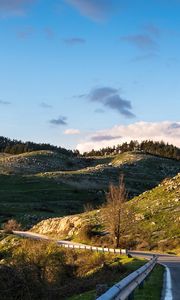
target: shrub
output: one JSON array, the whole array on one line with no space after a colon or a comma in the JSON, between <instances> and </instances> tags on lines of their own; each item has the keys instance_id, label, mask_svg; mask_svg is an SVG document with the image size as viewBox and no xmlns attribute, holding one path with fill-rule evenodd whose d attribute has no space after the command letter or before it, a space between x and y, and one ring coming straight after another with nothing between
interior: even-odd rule
<instances>
[{"instance_id":1,"label":"shrub","mask_svg":"<svg viewBox=\"0 0 180 300\"><path fill-rule=\"evenodd\" d=\"M4 230L4 232L9 233L11 233L15 230L20 230L21 228L21 224L19 223L14 219L11 219L9 220L5 223L3 228Z\"/></svg>"},{"instance_id":2,"label":"shrub","mask_svg":"<svg viewBox=\"0 0 180 300\"><path fill-rule=\"evenodd\" d=\"M82 241L80 242L85 242L90 240L92 238L94 234L93 235L93 230L94 226L90 224L87 224L83 226L80 230L78 234L78 240Z\"/></svg>"}]
</instances>

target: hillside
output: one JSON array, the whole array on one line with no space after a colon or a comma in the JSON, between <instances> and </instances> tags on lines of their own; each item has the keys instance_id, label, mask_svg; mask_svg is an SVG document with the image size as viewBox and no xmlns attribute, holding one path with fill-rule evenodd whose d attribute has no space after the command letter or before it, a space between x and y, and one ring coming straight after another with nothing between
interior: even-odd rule
<instances>
[{"instance_id":1,"label":"hillside","mask_svg":"<svg viewBox=\"0 0 180 300\"><path fill-rule=\"evenodd\" d=\"M157 187L151 190L146 192L130 201L129 205L133 205L135 208L137 219L139 222L139 226L143 229L142 233L144 240L144 246L148 246L151 248L158 248L162 250L169 249L179 248L180 252L180 190L180 172L178 175L172 178L166 179Z\"/></svg>"},{"instance_id":2,"label":"hillside","mask_svg":"<svg viewBox=\"0 0 180 300\"><path fill-rule=\"evenodd\" d=\"M159 250L164 251L176 249L177 252L180 247L180 232L179 228L180 220L180 173L178 175L170 179L165 180L155 188L142 194L126 204L135 207L135 214L137 223L135 228L129 228L129 235L123 239L137 249ZM31 229L32 231L43 234L45 234L59 238L64 238L73 239L82 238L82 234L83 230L88 224L92 224L92 229L101 229L100 222L101 224L101 210L89 212L83 214L61 218L44 220ZM104 237L99 237L98 243L103 243ZM105 240L106 244L107 240Z\"/></svg>"},{"instance_id":3,"label":"hillside","mask_svg":"<svg viewBox=\"0 0 180 300\"><path fill-rule=\"evenodd\" d=\"M48 178L56 180L56 182L60 182L67 183L77 188L100 190L106 190L110 183L118 184L118 179L120 174L124 174L125 179L128 192L130 198L154 187L161 182L164 178L174 176L180 171L180 161L148 155L140 153L132 152L128 152L116 155L109 157L107 162L105 156L103 164L103 158L94 157L91 163L95 163L91 166L73 171L65 171L47 172L38 174L37 176L43 178Z\"/></svg>"},{"instance_id":4,"label":"hillside","mask_svg":"<svg viewBox=\"0 0 180 300\"><path fill-rule=\"evenodd\" d=\"M158 185L164 178L176 175L180 169L180 161L158 157L141 153L129 152L121 154L109 156L85 158L72 157L64 155L51 151L35 151L23 154L15 155L2 154L0 157L0 223L4 222L10 218L16 218L24 225L29 227L38 222L39 220L51 217L59 217L83 212L84 206L88 203L95 208L99 206L104 201L106 192L111 181L117 185L120 174L124 174L129 197L130 199Z\"/></svg>"},{"instance_id":5,"label":"hillside","mask_svg":"<svg viewBox=\"0 0 180 300\"><path fill-rule=\"evenodd\" d=\"M82 160L72 156L70 156L53 151L42 150L40 151L34 151L16 155L4 154L2 153L0 156L0 174L18 174L22 175L35 174L41 172L55 171L62 170L72 170L76 169L78 164L82 163Z\"/></svg>"}]
</instances>

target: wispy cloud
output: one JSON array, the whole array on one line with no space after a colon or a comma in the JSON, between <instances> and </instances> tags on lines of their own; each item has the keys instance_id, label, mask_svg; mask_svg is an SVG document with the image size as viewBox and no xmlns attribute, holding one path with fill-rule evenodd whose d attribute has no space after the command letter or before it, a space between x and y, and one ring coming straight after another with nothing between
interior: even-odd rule
<instances>
[{"instance_id":1,"label":"wispy cloud","mask_svg":"<svg viewBox=\"0 0 180 300\"><path fill-rule=\"evenodd\" d=\"M146 54L137 56L131 59L131 62L137 62L147 60L151 60L159 58L157 57L159 56L155 53L148 53Z\"/></svg>"},{"instance_id":2,"label":"wispy cloud","mask_svg":"<svg viewBox=\"0 0 180 300\"><path fill-rule=\"evenodd\" d=\"M161 34L161 29L159 27L152 23L147 23L149 24L145 24L143 27L144 30L149 34L155 37L159 37Z\"/></svg>"},{"instance_id":3,"label":"wispy cloud","mask_svg":"<svg viewBox=\"0 0 180 300\"><path fill-rule=\"evenodd\" d=\"M40 107L47 109L54 107L53 106L45 102L41 102L40 105Z\"/></svg>"},{"instance_id":4,"label":"wispy cloud","mask_svg":"<svg viewBox=\"0 0 180 300\"><path fill-rule=\"evenodd\" d=\"M10 105L11 103L11 102L0 100L0 105Z\"/></svg>"},{"instance_id":5,"label":"wispy cloud","mask_svg":"<svg viewBox=\"0 0 180 300\"><path fill-rule=\"evenodd\" d=\"M64 134L67 135L79 135L80 134L80 130L76 129L75 129L71 128L73 129L68 129L64 131Z\"/></svg>"},{"instance_id":6,"label":"wispy cloud","mask_svg":"<svg viewBox=\"0 0 180 300\"><path fill-rule=\"evenodd\" d=\"M64 125L62 126L67 125L67 117L61 116L60 116L56 119L51 119L49 122L50 124L58 126L62 125Z\"/></svg>"},{"instance_id":7,"label":"wispy cloud","mask_svg":"<svg viewBox=\"0 0 180 300\"><path fill-rule=\"evenodd\" d=\"M71 37L73 38L67 38L63 39L63 42L67 45L72 46L84 44L86 43L86 40L83 38L75 37Z\"/></svg>"},{"instance_id":8,"label":"wispy cloud","mask_svg":"<svg viewBox=\"0 0 180 300\"><path fill-rule=\"evenodd\" d=\"M112 146L120 144L124 142L130 142L130 140L136 140L140 141L147 140L161 141L162 140L166 142L171 143L179 147L180 147L180 122L173 122L169 121L159 122L144 122L143 121L139 122L133 123L129 125L118 125L111 128L95 132L87 136L81 143L77 145L77 149L81 152L88 151L92 149L99 149L103 147Z\"/></svg>"},{"instance_id":9,"label":"wispy cloud","mask_svg":"<svg viewBox=\"0 0 180 300\"><path fill-rule=\"evenodd\" d=\"M91 102L96 102L101 103L104 107L109 108L113 110L115 110L122 115L128 118L136 117L135 116L132 112L132 107L131 102L122 98L119 94L119 89L117 89L110 87L103 87L101 88L96 88L91 91L87 97Z\"/></svg>"},{"instance_id":10,"label":"wispy cloud","mask_svg":"<svg viewBox=\"0 0 180 300\"><path fill-rule=\"evenodd\" d=\"M105 111L102 109L98 108L97 110L96 108L94 112L99 114L103 114Z\"/></svg>"},{"instance_id":11,"label":"wispy cloud","mask_svg":"<svg viewBox=\"0 0 180 300\"><path fill-rule=\"evenodd\" d=\"M17 34L18 38L22 39L25 40L23 39L28 39L34 32L35 31L33 27L29 26L30 27L27 27L18 31Z\"/></svg>"},{"instance_id":12,"label":"wispy cloud","mask_svg":"<svg viewBox=\"0 0 180 300\"><path fill-rule=\"evenodd\" d=\"M28 5L33 3L37 0L0 0L0 15L1 17L14 16L20 16L25 15L27 6Z\"/></svg>"},{"instance_id":13,"label":"wispy cloud","mask_svg":"<svg viewBox=\"0 0 180 300\"><path fill-rule=\"evenodd\" d=\"M47 39L52 40L54 38L55 34L52 28L48 27L47 27L45 28L44 29L44 33Z\"/></svg>"},{"instance_id":14,"label":"wispy cloud","mask_svg":"<svg viewBox=\"0 0 180 300\"><path fill-rule=\"evenodd\" d=\"M93 20L98 21L104 19L110 14L114 11L115 7L117 7L117 2L119 1L113 0L65 0L65 2L75 8L80 14L89 18Z\"/></svg>"},{"instance_id":15,"label":"wispy cloud","mask_svg":"<svg viewBox=\"0 0 180 300\"><path fill-rule=\"evenodd\" d=\"M141 50L150 51L148 50L153 50L157 49L157 44L156 42L150 35L146 34L136 34L134 35L130 35L122 36L120 39L123 41L131 44L137 48Z\"/></svg>"},{"instance_id":16,"label":"wispy cloud","mask_svg":"<svg viewBox=\"0 0 180 300\"><path fill-rule=\"evenodd\" d=\"M120 136L106 135L96 135L91 137L91 141L97 142L106 141L110 141L118 139L119 139L123 138Z\"/></svg>"}]
</instances>

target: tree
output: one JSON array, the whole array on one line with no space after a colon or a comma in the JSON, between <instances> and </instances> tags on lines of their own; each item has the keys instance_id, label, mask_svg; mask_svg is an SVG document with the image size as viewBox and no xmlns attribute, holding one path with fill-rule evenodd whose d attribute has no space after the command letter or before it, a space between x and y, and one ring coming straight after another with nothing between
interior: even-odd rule
<instances>
[{"instance_id":1,"label":"tree","mask_svg":"<svg viewBox=\"0 0 180 300\"><path fill-rule=\"evenodd\" d=\"M132 209L130 209L127 205L126 200L127 202L127 194L124 181L124 177L123 174L120 178L118 187L112 184L111 184L109 188L109 192L107 193L106 202L102 208L102 216L104 223L106 229L109 233L110 234L114 244L114 247L119 248L120 246L120 240L122 236L126 234L130 225L133 221L133 214Z\"/></svg>"}]
</instances>

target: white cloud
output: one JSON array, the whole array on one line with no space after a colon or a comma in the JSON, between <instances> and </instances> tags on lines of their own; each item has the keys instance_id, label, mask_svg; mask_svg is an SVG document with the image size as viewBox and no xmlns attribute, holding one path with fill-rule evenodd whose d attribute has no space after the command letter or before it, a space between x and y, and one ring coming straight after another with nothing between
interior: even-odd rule
<instances>
[{"instance_id":1,"label":"white cloud","mask_svg":"<svg viewBox=\"0 0 180 300\"><path fill-rule=\"evenodd\" d=\"M140 121L142 122L138 122L128 125L117 125L111 128L105 130L97 131L89 135L85 140L78 144L76 148L81 152L89 151L89 150L93 149L97 150L104 147L117 145L127 141L128 142L131 140L136 140L140 141L147 140L162 141L170 143L180 147L180 122L172 122L168 121L158 122L146 122ZM107 138L108 135L108 140Z\"/></svg>"},{"instance_id":2,"label":"white cloud","mask_svg":"<svg viewBox=\"0 0 180 300\"><path fill-rule=\"evenodd\" d=\"M81 132L77 129L68 129L64 131L64 134L67 135L79 135L80 133Z\"/></svg>"}]
</instances>

